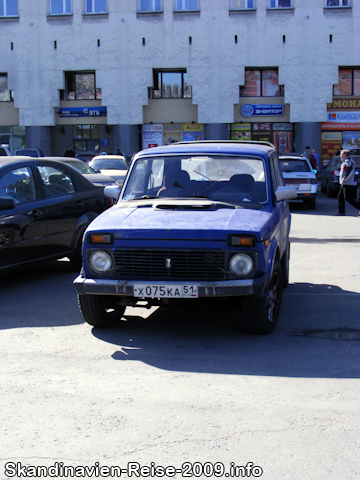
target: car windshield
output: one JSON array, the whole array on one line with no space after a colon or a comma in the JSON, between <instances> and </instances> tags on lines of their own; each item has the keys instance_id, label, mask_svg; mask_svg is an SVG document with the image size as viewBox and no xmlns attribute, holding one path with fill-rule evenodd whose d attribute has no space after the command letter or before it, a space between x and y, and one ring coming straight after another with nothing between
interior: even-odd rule
<instances>
[{"instance_id":1,"label":"car windshield","mask_svg":"<svg viewBox=\"0 0 360 480\"><path fill-rule=\"evenodd\" d=\"M286 173L301 172L311 172L311 169L308 163L305 159L294 159L290 158L282 159L280 157L280 165L282 172Z\"/></svg>"},{"instance_id":2,"label":"car windshield","mask_svg":"<svg viewBox=\"0 0 360 480\"><path fill-rule=\"evenodd\" d=\"M192 156L161 156L142 158L137 159L130 174L128 182L122 195L122 200L135 200L161 197L176 198L207 198L215 201L229 203L243 206L250 203L265 204L267 199L266 177L263 160L259 158L254 158L235 156L205 156L196 155Z\"/></svg>"},{"instance_id":3,"label":"car windshield","mask_svg":"<svg viewBox=\"0 0 360 480\"><path fill-rule=\"evenodd\" d=\"M74 168L79 172L83 174L89 174L96 173L94 170L82 161L80 160L67 160L65 163L73 167Z\"/></svg>"},{"instance_id":4,"label":"car windshield","mask_svg":"<svg viewBox=\"0 0 360 480\"><path fill-rule=\"evenodd\" d=\"M114 169L115 170L127 170L127 168L126 164L123 160L119 159L96 159L91 162L91 167L96 170L110 169L110 170Z\"/></svg>"}]
</instances>

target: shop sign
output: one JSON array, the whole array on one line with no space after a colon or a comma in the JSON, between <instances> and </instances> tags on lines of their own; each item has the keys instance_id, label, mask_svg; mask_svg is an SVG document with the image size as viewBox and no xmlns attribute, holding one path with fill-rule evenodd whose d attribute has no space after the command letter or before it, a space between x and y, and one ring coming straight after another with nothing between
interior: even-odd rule
<instances>
[{"instance_id":1,"label":"shop sign","mask_svg":"<svg viewBox=\"0 0 360 480\"><path fill-rule=\"evenodd\" d=\"M190 123L192 124L184 124L183 127L184 132L189 131L199 131L199 132L203 130L203 124L196 124Z\"/></svg>"},{"instance_id":2,"label":"shop sign","mask_svg":"<svg viewBox=\"0 0 360 480\"><path fill-rule=\"evenodd\" d=\"M256 105L246 103L242 105L240 109L240 113L245 117L260 116L283 116L283 104L254 104Z\"/></svg>"},{"instance_id":3,"label":"shop sign","mask_svg":"<svg viewBox=\"0 0 360 480\"><path fill-rule=\"evenodd\" d=\"M322 132L321 137L321 156L323 165L327 165L329 161L336 153L342 146L342 132Z\"/></svg>"},{"instance_id":4,"label":"shop sign","mask_svg":"<svg viewBox=\"0 0 360 480\"><path fill-rule=\"evenodd\" d=\"M183 125L180 123L174 124L176 123L172 123L168 124L163 124L163 131L166 132L182 132L183 130Z\"/></svg>"},{"instance_id":5,"label":"shop sign","mask_svg":"<svg viewBox=\"0 0 360 480\"><path fill-rule=\"evenodd\" d=\"M324 130L360 130L360 123L337 123L334 122L330 123L322 123L321 125L321 129Z\"/></svg>"},{"instance_id":6,"label":"shop sign","mask_svg":"<svg viewBox=\"0 0 360 480\"><path fill-rule=\"evenodd\" d=\"M59 108L59 116L62 117L88 117L107 116L107 107L75 107L73 108Z\"/></svg>"},{"instance_id":7,"label":"shop sign","mask_svg":"<svg viewBox=\"0 0 360 480\"><path fill-rule=\"evenodd\" d=\"M339 110L337 111L345 110L350 111L348 110L353 110L360 109L360 98L348 97L344 97L340 98L334 99L332 103L327 104L327 110Z\"/></svg>"},{"instance_id":8,"label":"shop sign","mask_svg":"<svg viewBox=\"0 0 360 480\"><path fill-rule=\"evenodd\" d=\"M231 131L251 131L251 123L233 123L235 124L231 124Z\"/></svg>"},{"instance_id":9,"label":"shop sign","mask_svg":"<svg viewBox=\"0 0 360 480\"><path fill-rule=\"evenodd\" d=\"M143 132L143 149L155 147L164 145L163 144L163 136L162 132L153 132L149 131L151 132Z\"/></svg>"},{"instance_id":10,"label":"shop sign","mask_svg":"<svg viewBox=\"0 0 360 480\"><path fill-rule=\"evenodd\" d=\"M143 124L143 132L162 132L163 130L163 125L161 124Z\"/></svg>"},{"instance_id":11,"label":"shop sign","mask_svg":"<svg viewBox=\"0 0 360 480\"><path fill-rule=\"evenodd\" d=\"M183 134L183 140L186 141L196 141L203 140L203 131L192 131L194 132L188 131L189 132L184 131Z\"/></svg>"},{"instance_id":12,"label":"shop sign","mask_svg":"<svg viewBox=\"0 0 360 480\"><path fill-rule=\"evenodd\" d=\"M355 123L360 122L360 111L358 112L328 112L328 116L327 121L330 122L336 122L351 123L351 122Z\"/></svg>"},{"instance_id":13,"label":"shop sign","mask_svg":"<svg viewBox=\"0 0 360 480\"><path fill-rule=\"evenodd\" d=\"M271 131L271 124L269 123L254 123L253 126L253 133L256 133L258 130L258 132Z\"/></svg>"},{"instance_id":14,"label":"shop sign","mask_svg":"<svg viewBox=\"0 0 360 480\"><path fill-rule=\"evenodd\" d=\"M273 130L276 131L292 131L293 129L293 127L291 123L273 123Z\"/></svg>"}]
</instances>

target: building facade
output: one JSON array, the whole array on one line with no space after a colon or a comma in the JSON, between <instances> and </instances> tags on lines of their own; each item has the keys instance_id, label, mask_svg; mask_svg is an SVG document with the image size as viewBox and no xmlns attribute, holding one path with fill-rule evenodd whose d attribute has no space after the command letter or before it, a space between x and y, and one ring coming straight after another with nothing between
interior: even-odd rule
<instances>
[{"instance_id":1,"label":"building facade","mask_svg":"<svg viewBox=\"0 0 360 480\"><path fill-rule=\"evenodd\" d=\"M320 154L325 163L342 144L356 145L360 136L360 37L358 29L360 18L360 0L32 0L0 0L0 143L9 143L11 151L22 146L40 147L46 155L62 155L68 145L76 151L87 150L96 153L118 149L126 155L131 155L140 149L181 140L247 138L272 141L280 151L303 152L308 144Z\"/></svg>"}]
</instances>

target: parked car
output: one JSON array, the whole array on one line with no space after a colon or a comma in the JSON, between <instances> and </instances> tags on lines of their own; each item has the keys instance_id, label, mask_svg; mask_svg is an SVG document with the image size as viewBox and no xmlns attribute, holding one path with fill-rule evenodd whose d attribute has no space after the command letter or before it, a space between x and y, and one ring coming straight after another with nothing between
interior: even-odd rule
<instances>
[{"instance_id":1,"label":"parked car","mask_svg":"<svg viewBox=\"0 0 360 480\"><path fill-rule=\"evenodd\" d=\"M288 200L296 197L296 189L284 185L277 154L274 146L266 142L197 141L180 143L144 150L136 154L116 205L96 218L85 231L83 249L83 270L74 282L82 315L89 324L99 327L111 327L120 321L126 307L144 302L148 305L171 305L178 301L204 302L209 305L213 302L235 306L239 312L239 322L246 331L257 334L268 334L274 329L279 315L283 289L289 282L289 241L290 217ZM105 193L116 200L120 189L116 187L105 187Z\"/></svg>"},{"instance_id":2,"label":"parked car","mask_svg":"<svg viewBox=\"0 0 360 480\"><path fill-rule=\"evenodd\" d=\"M17 156L22 156L39 157L43 157L45 156L40 148L20 148L22 149L17 149L14 151L14 155Z\"/></svg>"},{"instance_id":3,"label":"parked car","mask_svg":"<svg viewBox=\"0 0 360 480\"><path fill-rule=\"evenodd\" d=\"M350 150L350 153L351 157L353 155L360 155L360 148L354 148Z\"/></svg>"},{"instance_id":4,"label":"parked car","mask_svg":"<svg viewBox=\"0 0 360 480\"><path fill-rule=\"evenodd\" d=\"M110 199L104 195L104 187L97 187L70 166L50 159L13 156L0 157L0 273L36 263L49 261L68 256L73 266L79 271L81 267L81 251L82 237L85 229L95 217L109 207L112 203Z\"/></svg>"},{"instance_id":5,"label":"parked car","mask_svg":"<svg viewBox=\"0 0 360 480\"><path fill-rule=\"evenodd\" d=\"M67 157L46 157L48 158L62 162L76 169L80 173L87 179L95 185L104 186L117 185L116 181L112 178L103 174L95 172L91 167L81 160L75 158Z\"/></svg>"},{"instance_id":6,"label":"parked car","mask_svg":"<svg viewBox=\"0 0 360 480\"><path fill-rule=\"evenodd\" d=\"M96 154L91 152L86 151L82 151L75 154L75 158L77 158L83 161L88 164L93 158Z\"/></svg>"},{"instance_id":7,"label":"parked car","mask_svg":"<svg viewBox=\"0 0 360 480\"><path fill-rule=\"evenodd\" d=\"M0 156L10 156L11 154L10 149L9 151L9 146L5 144L1 144L0 147Z\"/></svg>"},{"instance_id":8,"label":"parked car","mask_svg":"<svg viewBox=\"0 0 360 480\"><path fill-rule=\"evenodd\" d=\"M334 156L323 171L321 181L321 192L326 193L328 197L332 197L337 195L340 187L339 180L341 165L341 160L340 156ZM355 182L358 182L360 178L360 155L351 155L351 157L355 163Z\"/></svg>"},{"instance_id":9,"label":"parked car","mask_svg":"<svg viewBox=\"0 0 360 480\"><path fill-rule=\"evenodd\" d=\"M316 204L317 184L317 177L308 159L304 156L284 155L279 156L280 166L286 185L294 187L297 192L297 196L295 200L300 200L309 205L309 209L315 209Z\"/></svg>"},{"instance_id":10,"label":"parked car","mask_svg":"<svg viewBox=\"0 0 360 480\"><path fill-rule=\"evenodd\" d=\"M121 188L127 173L128 169L125 157L118 155L100 155L94 157L88 165L96 171L108 176L112 177L117 183Z\"/></svg>"}]
</instances>

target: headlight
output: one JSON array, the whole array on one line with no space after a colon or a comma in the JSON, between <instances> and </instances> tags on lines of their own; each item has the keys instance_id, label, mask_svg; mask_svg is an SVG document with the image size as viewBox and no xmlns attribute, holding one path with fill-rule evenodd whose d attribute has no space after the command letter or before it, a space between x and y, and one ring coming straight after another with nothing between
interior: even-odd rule
<instances>
[{"instance_id":1,"label":"headlight","mask_svg":"<svg viewBox=\"0 0 360 480\"><path fill-rule=\"evenodd\" d=\"M112 260L111 256L107 252L99 250L100 251L95 251L90 257L89 261L91 268L97 272L104 272L109 270L112 266Z\"/></svg>"},{"instance_id":2,"label":"headlight","mask_svg":"<svg viewBox=\"0 0 360 480\"><path fill-rule=\"evenodd\" d=\"M245 254L236 254L231 258L230 263L230 268L233 273L239 276L245 276L249 275L252 271L254 267L254 263L252 259L249 255Z\"/></svg>"}]
</instances>

